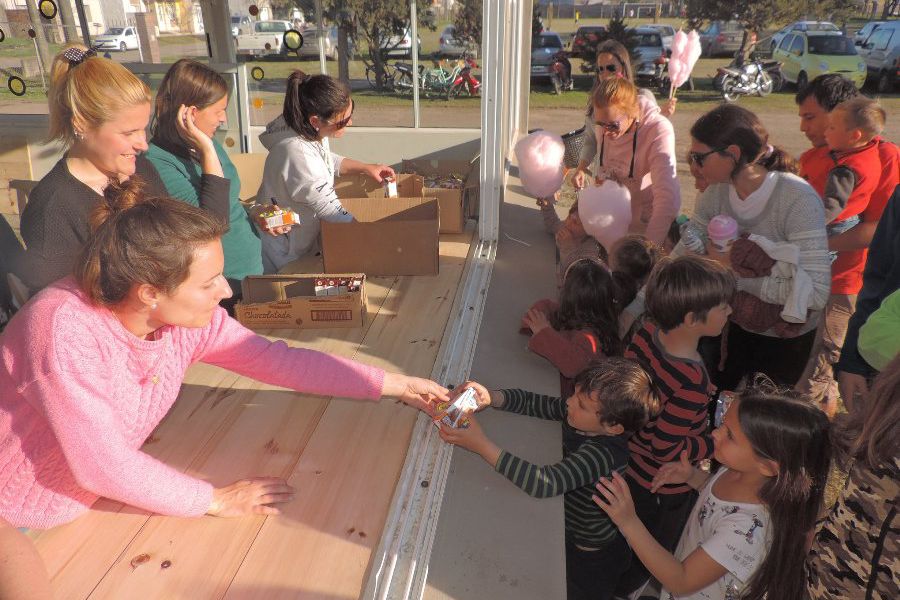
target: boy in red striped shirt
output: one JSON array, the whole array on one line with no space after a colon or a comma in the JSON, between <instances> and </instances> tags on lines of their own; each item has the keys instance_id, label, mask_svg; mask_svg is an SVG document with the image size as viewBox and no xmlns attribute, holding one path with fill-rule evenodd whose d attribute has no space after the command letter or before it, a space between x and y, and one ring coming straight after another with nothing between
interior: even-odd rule
<instances>
[{"instance_id":1,"label":"boy in red striped shirt","mask_svg":"<svg viewBox=\"0 0 900 600\"><path fill-rule=\"evenodd\" d=\"M624 356L637 361L650 375L659 390L661 412L630 438L627 477L638 515L660 544L670 551L674 549L696 498L696 492L686 485L666 485L656 489L651 487L653 477L662 464L679 461L681 451L687 451L692 462L712 457L713 446L709 422L709 402L715 390L697 347L702 337L719 335L728 319L735 283L733 274L718 262L695 256L685 256L660 262L651 275L646 287L646 322L633 337ZM618 592L632 592L650 575L637 560L632 565Z\"/></svg>"}]
</instances>

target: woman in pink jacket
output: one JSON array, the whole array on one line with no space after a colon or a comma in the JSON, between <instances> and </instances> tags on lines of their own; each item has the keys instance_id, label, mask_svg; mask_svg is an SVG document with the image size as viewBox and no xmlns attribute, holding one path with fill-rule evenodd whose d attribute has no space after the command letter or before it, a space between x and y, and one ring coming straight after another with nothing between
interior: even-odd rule
<instances>
[{"instance_id":1,"label":"woman in pink jacket","mask_svg":"<svg viewBox=\"0 0 900 600\"><path fill-rule=\"evenodd\" d=\"M308 393L374 400L389 395L421 409L435 399L446 399L446 389L430 381L392 373L334 356L266 340L230 319L218 303L232 292L222 273L224 261L221 238L228 225L210 213L170 198L146 198L132 179L108 191L93 213L92 232L73 276L59 281L38 294L12 319L0 341L0 518L17 527L47 529L68 522L85 512L101 496L161 514L174 516L278 514L277 504L291 500L294 490L279 478L254 478L219 488L174 469L142 452L140 447L175 402L187 367L203 361L272 384Z\"/></svg>"},{"instance_id":2,"label":"woman in pink jacket","mask_svg":"<svg viewBox=\"0 0 900 600\"><path fill-rule=\"evenodd\" d=\"M674 130L670 121L662 115L656 103L639 93L635 85L625 78L609 78L598 82L592 94L592 112L594 132L597 140L597 148L590 171L586 167L577 169L572 181L576 188L583 188L589 174L601 179L613 179L625 185L631 193L632 219L629 232L643 235L662 246L671 224L678 214L681 206L680 190L676 177Z\"/></svg>"}]
</instances>

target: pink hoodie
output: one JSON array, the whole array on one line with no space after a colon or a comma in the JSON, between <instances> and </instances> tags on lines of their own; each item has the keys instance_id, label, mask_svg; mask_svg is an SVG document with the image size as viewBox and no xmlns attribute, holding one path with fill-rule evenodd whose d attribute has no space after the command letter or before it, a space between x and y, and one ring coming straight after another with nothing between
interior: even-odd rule
<instances>
[{"instance_id":1,"label":"pink hoodie","mask_svg":"<svg viewBox=\"0 0 900 600\"><path fill-rule=\"evenodd\" d=\"M315 394L374 399L381 397L384 371L345 359L268 340L247 330L219 308L208 325L202 328L163 327L153 341L140 339L128 332L108 309L91 304L70 277L43 290L14 317L0 339L0 517L19 527L46 529L71 521L90 508L100 495L163 515L196 516L204 514L212 501L212 485L173 469L139 450L176 400L186 370L193 362L206 362L267 383Z\"/></svg>"},{"instance_id":2,"label":"pink hoodie","mask_svg":"<svg viewBox=\"0 0 900 600\"><path fill-rule=\"evenodd\" d=\"M662 115L655 101L639 93L640 124L635 141L633 130L614 140L608 137L604 141L597 130L597 155L592 165L593 173L601 175L605 172L615 172L630 191L632 199L632 221L628 232L642 234L652 241L662 245L671 224L678 214L681 206L680 190L676 177L675 138L672 123ZM598 165L601 146L603 150L603 165ZM633 157L634 161L633 177L628 179Z\"/></svg>"}]
</instances>

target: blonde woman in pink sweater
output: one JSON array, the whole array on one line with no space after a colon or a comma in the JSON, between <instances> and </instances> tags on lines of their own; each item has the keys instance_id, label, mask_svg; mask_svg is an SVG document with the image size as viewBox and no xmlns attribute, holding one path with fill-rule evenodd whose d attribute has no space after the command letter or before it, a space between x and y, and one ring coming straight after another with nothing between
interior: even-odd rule
<instances>
[{"instance_id":1,"label":"blonde woman in pink sweater","mask_svg":"<svg viewBox=\"0 0 900 600\"><path fill-rule=\"evenodd\" d=\"M573 187L580 189L587 185L589 175L601 179L613 179L628 188L631 195L632 218L628 233L641 234L660 246L665 240L671 224L678 215L681 204L680 189L676 177L675 138L672 123L662 115L656 102L639 93L638 88L626 78L611 78L599 81L592 92L591 124L596 138L596 151L588 157L590 149L583 150L579 165L572 178Z\"/></svg>"},{"instance_id":2,"label":"blonde woman in pink sweater","mask_svg":"<svg viewBox=\"0 0 900 600\"><path fill-rule=\"evenodd\" d=\"M176 470L140 451L141 445L174 403L187 368L195 362L210 363L271 384L309 393L375 400L383 396L393 396L416 408L425 408L436 399L446 399L447 390L431 381L382 371L353 361L268 340L249 331L225 314L218 302L232 294L224 275L221 237L228 226L212 214L170 198L144 198L137 183L131 180L109 191L94 211L91 235L73 276L59 281L37 294L12 320L0 340L0 517L17 527L46 529L71 521L86 511L102 496L160 514L176 516L278 514L277 504L292 500L294 490L279 478L251 478L220 488Z\"/></svg>"}]
</instances>

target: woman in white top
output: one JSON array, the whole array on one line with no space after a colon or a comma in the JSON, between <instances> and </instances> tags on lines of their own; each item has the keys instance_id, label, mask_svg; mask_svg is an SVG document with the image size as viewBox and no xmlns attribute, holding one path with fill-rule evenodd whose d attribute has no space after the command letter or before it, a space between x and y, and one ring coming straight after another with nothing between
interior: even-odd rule
<instances>
[{"instance_id":1,"label":"woman in white top","mask_svg":"<svg viewBox=\"0 0 900 600\"><path fill-rule=\"evenodd\" d=\"M265 272L272 273L299 257L317 249L321 220L333 222L352 221L353 217L341 204L334 189L335 175L359 173L365 174L380 182L386 177L396 176L393 169L387 165L362 163L330 152L324 142L326 138L341 137L346 127L352 124L353 103L347 85L327 75L308 75L298 70L288 77L283 114L269 124L260 139L269 151L265 164L262 182L257 197L261 204L272 202L284 208L290 208L300 215L300 227L294 227L285 235L264 237L262 251Z\"/></svg>"}]
</instances>

